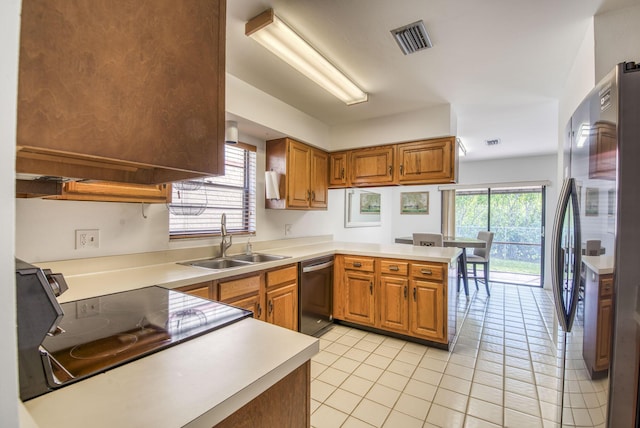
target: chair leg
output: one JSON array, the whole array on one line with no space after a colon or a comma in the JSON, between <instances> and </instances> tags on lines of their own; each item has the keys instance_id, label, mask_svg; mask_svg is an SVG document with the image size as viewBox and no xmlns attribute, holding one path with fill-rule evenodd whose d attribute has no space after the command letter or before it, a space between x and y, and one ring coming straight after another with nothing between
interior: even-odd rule
<instances>
[{"instance_id":1,"label":"chair leg","mask_svg":"<svg viewBox=\"0 0 640 428\"><path fill-rule=\"evenodd\" d=\"M477 264L475 263L473 263L473 267L474 279L477 291L479 289L478 286L477 266Z\"/></svg>"},{"instance_id":2,"label":"chair leg","mask_svg":"<svg viewBox=\"0 0 640 428\"><path fill-rule=\"evenodd\" d=\"M484 276L485 283L485 287L487 292L487 295L490 296L489 285L488 287L489 277L489 264L488 262L483 264Z\"/></svg>"}]
</instances>

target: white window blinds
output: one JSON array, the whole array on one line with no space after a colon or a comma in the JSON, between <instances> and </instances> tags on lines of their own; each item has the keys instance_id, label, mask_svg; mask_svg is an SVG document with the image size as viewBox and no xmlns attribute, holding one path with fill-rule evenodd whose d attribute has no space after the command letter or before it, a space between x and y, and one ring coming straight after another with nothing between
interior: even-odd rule
<instances>
[{"instance_id":1,"label":"white window blinds","mask_svg":"<svg viewBox=\"0 0 640 428\"><path fill-rule=\"evenodd\" d=\"M255 147L239 143L238 145L225 145L225 175L220 176L174 183L172 187L172 202L168 206L170 214L170 237L174 238L215 235L220 233L220 221L222 213L226 213L227 228L229 233L255 233L256 225L256 156Z\"/></svg>"}]
</instances>

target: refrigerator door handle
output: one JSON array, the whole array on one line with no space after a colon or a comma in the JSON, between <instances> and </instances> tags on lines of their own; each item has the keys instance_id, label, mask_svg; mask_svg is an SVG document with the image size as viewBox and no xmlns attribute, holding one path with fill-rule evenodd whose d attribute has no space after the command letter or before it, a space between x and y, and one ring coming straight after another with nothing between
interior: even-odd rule
<instances>
[{"instance_id":1,"label":"refrigerator door handle","mask_svg":"<svg viewBox=\"0 0 640 428\"><path fill-rule=\"evenodd\" d=\"M552 286L557 316L564 331L570 332L574 320L577 307L580 287L581 254L581 242L579 208L578 195L574 178L567 178L561 190L552 233ZM563 242L563 226L569 226L567 242ZM570 223L565 225L566 213L571 206L572 217L568 219Z\"/></svg>"}]
</instances>

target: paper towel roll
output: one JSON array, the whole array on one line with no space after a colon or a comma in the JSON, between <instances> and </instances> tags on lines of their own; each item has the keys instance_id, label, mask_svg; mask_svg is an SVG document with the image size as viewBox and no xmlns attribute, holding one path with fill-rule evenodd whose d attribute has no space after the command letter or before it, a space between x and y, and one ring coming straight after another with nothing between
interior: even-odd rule
<instances>
[{"instance_id":1,"label":"paper towel roll","mask_svg":"<svg viewBox=\"0 0 640 428\"><path fill-rule=\"evenodd\" d=\"M273 199L280 200L279 187L279 181L277 172L273 171L265 171L265 179L266 199Z\"/></svg>"}]
</instances>

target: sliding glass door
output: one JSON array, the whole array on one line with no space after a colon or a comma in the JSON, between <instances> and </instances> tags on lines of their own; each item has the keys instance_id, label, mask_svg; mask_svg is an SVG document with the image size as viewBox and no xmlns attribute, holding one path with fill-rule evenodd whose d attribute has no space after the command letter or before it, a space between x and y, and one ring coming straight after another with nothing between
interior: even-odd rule
<instances>
[{"instance_id":1,"label":"sliding glass door","mask_svg":"<svg viewBox=\"0 0 640 428\"><path fill-rule=\"evenodd\" d=\"M527 285L542 286L542 278L544 255L544 204L545 186L534 186L532 187L509 187L460 190L456 191L456 236L465 237L476 237L478 231L489 230L495 232L490 259L490 277L492 281Z\"/></svg>"}]
</instances>

